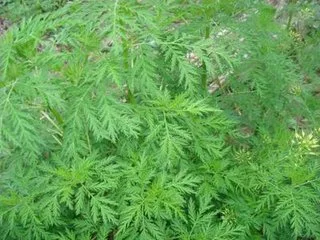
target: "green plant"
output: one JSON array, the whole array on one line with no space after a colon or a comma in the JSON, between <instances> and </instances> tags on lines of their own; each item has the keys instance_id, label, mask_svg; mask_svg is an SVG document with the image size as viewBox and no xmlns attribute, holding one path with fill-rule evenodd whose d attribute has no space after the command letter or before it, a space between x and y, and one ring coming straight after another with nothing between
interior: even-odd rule
<instances>
[{"instance_id":1,"label":"green plant","mask_svg":"<svg viewBox=\"0 0 320 240\"><path fill-rule=\"evenodd\" d=\"M2 0L0 3L0 14L6 17L10 18L11 21L17 21L22 18L25 17L30 17L37 14L52 11L62 6L67 3L67 0Z\"/></svg>"},{"instance_id":2,"label":"green plant","mask_svg":"<svg viewBox=\"0 0 320 240\"><path fill-rule=\"evenodd\" d=\"M30 10L30 17L21 19L1 37L0 46L0 238L8 240L25 239L202 239L320 239L319 201L320 185L319 145L319 98L314 91L319 84L318 66L312 61L318 58L319 37L310 33L302 42L274 20L275 10L269 5L254 1L133 1L79 1L68 2L47 1L49 11Z\"/></svg>"}]
</instances>

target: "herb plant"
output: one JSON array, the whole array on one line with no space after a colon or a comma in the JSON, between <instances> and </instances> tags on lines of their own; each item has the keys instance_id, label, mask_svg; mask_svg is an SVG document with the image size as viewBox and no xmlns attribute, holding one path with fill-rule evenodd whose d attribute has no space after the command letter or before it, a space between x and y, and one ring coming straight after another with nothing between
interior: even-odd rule
<instances>
[{"instance_id":1,"label":"herb plant","mask_svg":"<svg viewBox=\"0 0 320 240\"><path fill-rule=\"evenodd\" d=\"M52 1L2 1L2 13L13 23L0 39L0 239L11 240L48 240L139 239L224 240L235 239L320 239L320 164L319 160L320 118L320 45L319 30L301 31L290 21L289 27L275 17L278 12L273 6L263 1L243 0L205 0L199 1L177 0Z\"/></svg>"}]
</instances>

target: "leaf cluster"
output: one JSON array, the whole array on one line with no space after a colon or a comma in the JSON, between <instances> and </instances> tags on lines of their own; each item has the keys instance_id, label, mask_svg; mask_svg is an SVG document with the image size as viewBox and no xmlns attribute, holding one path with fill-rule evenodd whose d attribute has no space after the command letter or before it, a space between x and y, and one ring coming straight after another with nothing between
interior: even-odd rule
<instances>
[{"instance_id":1,"label":"leaf cluster","mask_svg":"<svg viewBox=\"0 0 320 240\"><path fill-rule=\"evenodd\" d=\"M37 11L31 3L28 13L0 37L0 239L51 239L69 240L114 239L181 239L185 240L212 239L320 239L319 203L320 185L319 145L320 137L318 89L320 85L319 70L316 63L319 58L319 36L312 31L301 40L275 20L276 9L259 1L181 1L133 1L50 1L38 2L45 10ZM17 19L9 8L17 5L15 1L7 1L3 3L7 16Z\"/></svg>"}]
</instances>

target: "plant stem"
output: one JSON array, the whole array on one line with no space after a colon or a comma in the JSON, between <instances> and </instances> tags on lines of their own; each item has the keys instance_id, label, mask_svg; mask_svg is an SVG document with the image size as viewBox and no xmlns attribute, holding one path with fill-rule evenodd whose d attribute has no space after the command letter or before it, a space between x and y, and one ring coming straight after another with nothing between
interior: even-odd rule
<instances>
[{"instance_id":1,"label":"plant stem","mask_svg":"<svg viewBox=\"0 0 320 240\"><path fill-rule=\"evenodd\" d=\"M125 42L124 41L123 48L124 65L126 71L130 70L129 69L129 51L128 44ZM130 103L135 104L136 102L136 100L133 93L130 88L128 82L127 84L127 92L128 90L127 97L127 101Z\"/></svg>"},{"instance_id":2,"label":"plant stem","mask_svg":"<svg viewBox=\"0 0 320 240\"><path fill-rule=\"evenodd\" d=\"M289 16L286 29L289 30L291 26L294 12L292 8L293 6L297 1L298 0L289 0L288 7L289 5Z\"/></svg>"},{"instance_id":3,"label":"plant stem","mask_svg":"<svg viewBox=\"0 0 320 240\"><path fill-rule=\"evenodd\" d=\"M287 24L287 28L286 26L287 30L290 30L292 20L293 16L293 12L291 11L290 11L288 20Z\"/></svg>"},{"instance_id":4,"label":"plant stem","mask_svg":"<svg viewBox=\"0 0 320 240\"><path fill-rule=\"evenodd\" d=\"M203 72L201 80L201 84L205 94L207 90L207 70L204 60L202 63L203 68ZM210 35L210 26L208 25L205 29L205 39L208 39Z\"/></svg>"}]
</instances>

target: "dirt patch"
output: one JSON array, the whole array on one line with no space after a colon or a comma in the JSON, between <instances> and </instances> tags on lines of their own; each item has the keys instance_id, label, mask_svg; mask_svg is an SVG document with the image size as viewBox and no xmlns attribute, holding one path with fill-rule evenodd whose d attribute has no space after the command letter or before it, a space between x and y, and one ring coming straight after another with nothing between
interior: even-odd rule
<instances>
[{"instance_id":1,"label":"dirt patch","mask_svg":"<svg viewBox=\"0 0 320 240\"><path fill-rule=\"evenodd\" d=\"M1 17L0 18L0 36L9 28L10 24L11 23L7 20Z\"/></svg>"},{"instance_id":2,"label":"dirt patch","mask_svg":"<svg viewBox=\"0 0 320 240\"><path fill-rule=\"evenodd\" d=\"M267 0L267 3L271 4L273 6L278 10L276 11L279 11L284 8L284 7L287 3L287 1L285 0Z\"/></svg>"}]
</instances>

